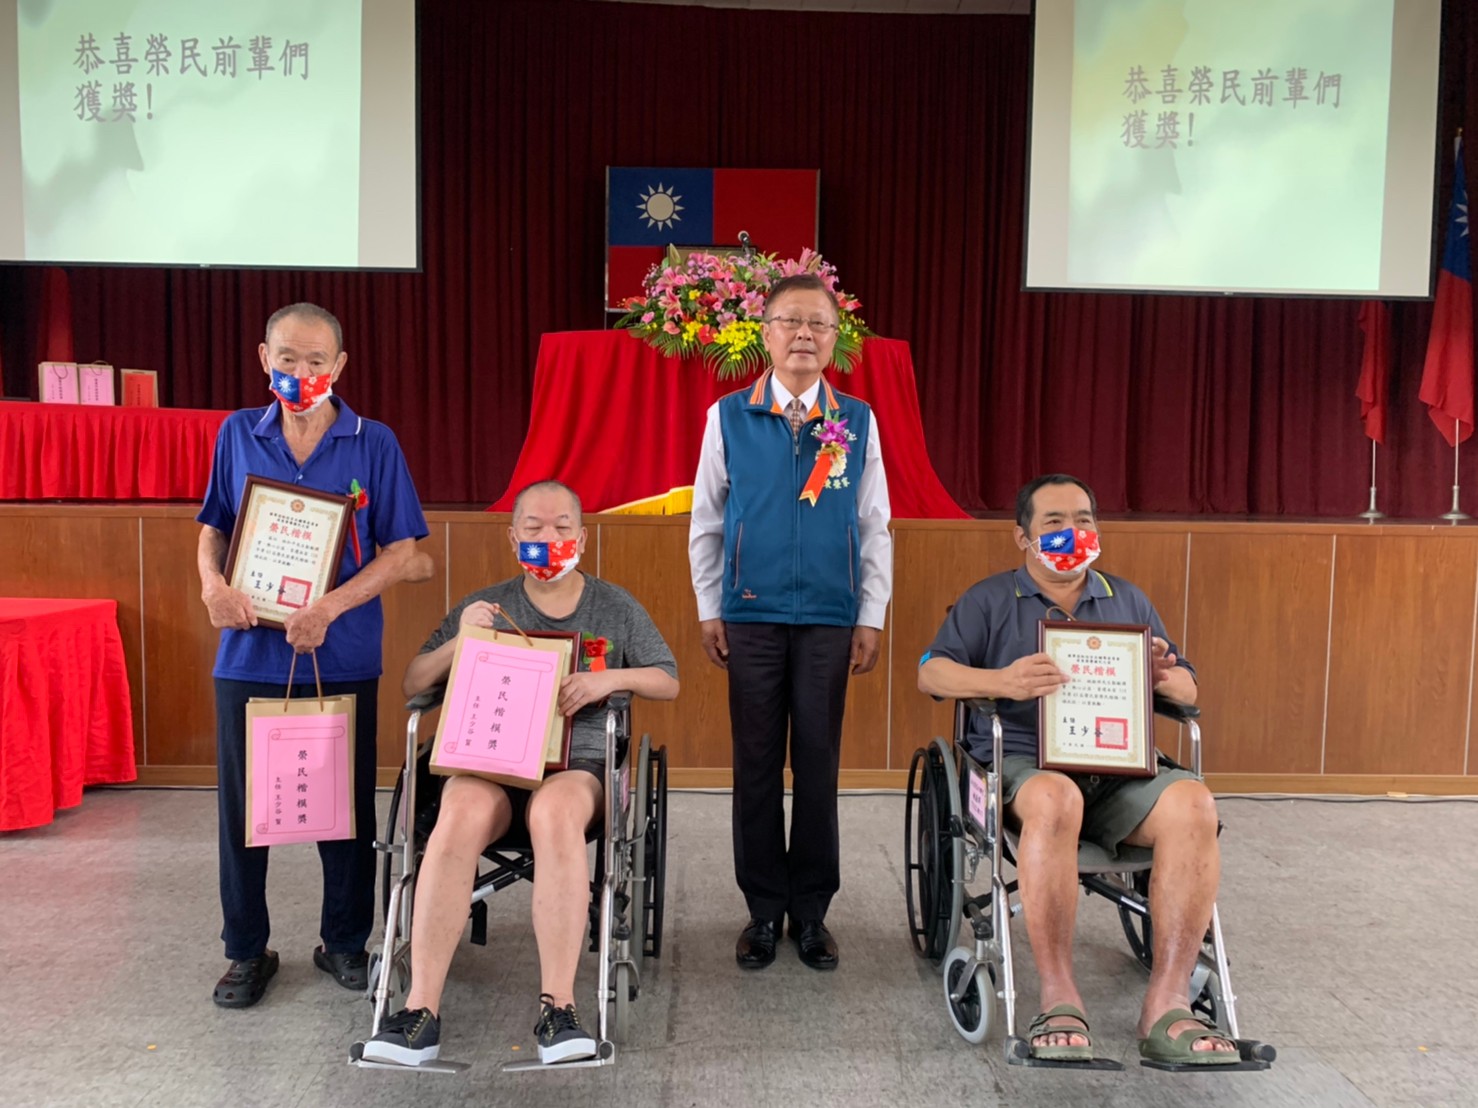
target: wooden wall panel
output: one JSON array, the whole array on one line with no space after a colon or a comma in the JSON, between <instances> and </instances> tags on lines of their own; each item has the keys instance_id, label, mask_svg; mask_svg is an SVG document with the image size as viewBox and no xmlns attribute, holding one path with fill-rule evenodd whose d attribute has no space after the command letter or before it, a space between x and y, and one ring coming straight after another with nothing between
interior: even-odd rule
<instances>
[{"instance_id":1,"label":"wooden wall panel","mask_svg":"<svg viewBox=\"0 0 1478 1108\"><path fill-rule=\"evenodd\" d=\"M192 517L144 517L143 521L144 685L149 766L208 766L213 773L216 762L214 689L211 675L220 635L211 625L202 598L196 558L201 527Z\"/></svg>"},{"instance_id":2,"label":"wooden wall panel","mask_svg":"<svg viewBox=\"0 0 1478 1108\"><path fill-rule=\"evenodd\" d=\"M1176 524L1124 521L1108 528L1104 567L1144 586L1202 673L1208 724L1208 770L1221 780L1291 789L1461 791L1471 782L1470 694L1478 671L1473 645L1478 568L1478 529L1398 525L1371 528L1326 524ZM115 598L133 695L138 755L145 780L172 784L213 783L214 733L210 671L217 641L200 603L194 560L198 531L191 506L79 505L0 507L0 594ZM1020 563L1007 520L901 521L895 524L895 588L880 671L853 684L844 741L845 784L897 786L914 747L951 727L949 706L935 705L915 690L916 663L949 605L976 579ZM680 779L699 784L722 783L729 759L726 680L701 654L686 561L687 519L591 518L585 566L631 589L647 607L678 656L683 694L675 704L644 706L637 723L668 744ZM506 539L507 515L437 511L428 548L438 566L433 583L399 588L385 598L387 621L380 743L382 766L399 762L403 720L398 685L405 663L452 601L518 571ZM1190 545L1190 582L1183 578L1187 540Z\"/></svg>"},{"instance_id":3,"label":"wooden wall panel","mask_svg":"<svg viewBox=\"0 0 1478 1108\"><path fill-rule=\"evenodd\" d=\"M906 770L913 751L938 736L950 736L953 726L952 703L937 703L917 690L917 668L922 654L934 638L949 606L976 581L1021 563L1021 554L1012 541L1009 524L963 524L905 521L894 526L895 569L889 673L892 686L891 737L888 763L874 767Z\"/></svg>"},{"instance_id":4,"label":"wooden wall panel","mask_svg":"<svg viewBox=\"0 0 1478 1108\"><path fill-rule=\"evenodd\" d=\"M1324 772L1332 774L1461 774L1467 741L1469 686L1472 669L1472 635L1478 548L1471 538L1445 530L1427 535L1341 536L1337 539Z\"/></svg>"},{"instance_id":5,"label":"wooden wall panel","mask_svg":"<svg viewBox=\"0 0 1478 1108\"><path fill-rule=\"evenodd\" d=\"M118 601L117 619L127 667L131 697L136 760L142 764L146 746L142 702L143 674L141 645L143 633L140 581L139 522L133 515L96 513L84 508L10 509L0 520L0 595L83 599L108 598Z\"/></svg>"},{"instance_id":6,"label":"wooden wall panel","mask_svg":"<svg viewBox=\"0 0 1478 1108\"><path fill-rule=\"evenodd\" d=\"M628 590L644 606L675 655L681 689L678 700L665 703L641 702L633 707L633 725L638 732L651 733L655 745L666 745L671 765L693 767L728 767L731 753L726 674L711 663L701 648L695 599L690 582L687 557L688 517L666 519L600 520L599 575Z\"/></svg>"},{"instance_id":7,"label":"wooden wall panel","mask_svg":"<svg viewBox=\"0 0 1478 1108\"><path fill-rule=\"evenodd\" d=\"M1320 772L1334 535L1276 535L1229 533L1196 533L1191 543L1191 587L1187 637L1193 648L1187 650L1200 675L1199 702L1205 713L1205 769L1209 772L1308 774Z\"/></svg>"},{"instance_id":8,"label":"wooden wall panel","mask_svg":"<svg viewBox=\"0 0 1478 1108\"><path fill-rule=\"evenodd\" d=\"M446 522L429 521L429 536L418 547L431 556L435 565L434 577L425 583L396 585L382 595L385 624L383 643L383 670L378 697L377 760L381 767L401 766L405 757L405 698L400 687L405 669L429 634L440 622L449 608L448 599Z\"/></svg>"},{"instance_id":9,"label":"wooden wall panel","mask_svg":"<svg viewBox=\"0 0 1478 1108\"><path fill-rule=\"evenodd\" d=\"M447 521L446 562L449 601L441 615L471 592L518 575L520 569L507 537L510 516L504 513L434 513L432 518ZM598 559L598 540L595 528L587 524L590 535L583 561L593 569Z\"/></svg>"}]
</instances>

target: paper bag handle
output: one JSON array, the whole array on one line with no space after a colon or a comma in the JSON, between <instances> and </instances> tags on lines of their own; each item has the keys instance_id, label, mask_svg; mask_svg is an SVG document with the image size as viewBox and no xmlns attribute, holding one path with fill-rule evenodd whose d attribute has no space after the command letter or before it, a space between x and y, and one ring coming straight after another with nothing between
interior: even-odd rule
<instances>
[{"instance_id":1,"label":"paper bag handle","mask_svg":"<svg viewBox=\"0 0 1478 1108\"><path fill-rule=\"evenodd\" d=\"M316 657L316 650L310 651L313 664L317 694L320 710L324 710L323 696L319 669ZM300 656L295 651L291 664L284 700L283 711L286 713L290 699L297 658Z\"/></svg>"},{"instance_id":2,"label":"paper bag handle","mask_svg":"<svg viewBox=\"0 0 1478 1108\"><path fill-rule=\"evenodd\" d=\"M493 604L493 630L496 635L496 621L498 614L502 616L524 640L527 645L532 647L532 642L530 637L501 605Z\"/></svg>"}]
</instances>

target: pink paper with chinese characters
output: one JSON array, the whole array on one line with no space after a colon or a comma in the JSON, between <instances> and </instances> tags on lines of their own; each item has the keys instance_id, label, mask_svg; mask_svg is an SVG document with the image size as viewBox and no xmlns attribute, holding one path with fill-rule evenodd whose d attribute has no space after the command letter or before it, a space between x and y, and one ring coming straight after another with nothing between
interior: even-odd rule
<instances>
[{"instance_id":1,"label":"pink paper with chinese characters","mask_svg":"<svg viewBox=\"0 0 1478 1108\"><path fill-rule=\"evenodd\" d=\"M542 781L552 726L563 730L563 721L556 716L559 685L568 671L568 644L536 639L531 647L515 636L464 629L459 637L431 758L431 770L444 775L471 774L522 787L535 787Z\"/></svg>"},{"instance_id":2,"label":"pink paper with chinese characters","mask_svg":"<svg viewBox=\"0 0 1478 1108\"><path fill-rule=\"evenodd\" d=\"M266 846L353 838L353 697L325 697L323 710L315 698L292 702L285 713L282 700L252 700L247 707L247 846Z\"/></svg>"}]
</instances>

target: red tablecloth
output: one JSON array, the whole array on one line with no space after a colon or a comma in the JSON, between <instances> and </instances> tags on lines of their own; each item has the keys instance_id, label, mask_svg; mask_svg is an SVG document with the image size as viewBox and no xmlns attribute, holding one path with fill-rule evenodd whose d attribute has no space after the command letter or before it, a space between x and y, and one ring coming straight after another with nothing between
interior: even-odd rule
<instances>
[{"instance_id":1,"label":"red tablecloth","mask_svg":"<svg viewBox=\"0 0 1478 1108\"><path fill-rule=\"evenodd\" d=\"M116 622L117 601L0 597L0 832L51 823L56 809L80 805L84 785L136 780L130 695L122 646Z\"/></svg>"},{"instance_id":2,"label":"red tablecloth","mask_svg":"<svg viewBox=\"0 0 1478 1108\"><path fill-rule=\"evenodd\" d=\"M719 381L698 358L670 359L623 331L549 333L543 336L536 366L530 426L511 482L491 510L508 511L518 490L540 479L557 478L578 491L587 511L603 511L693 484L708 405L745 384L737 380ZM872 337L865 342L862 358L852 374L828 373L834 387L869 402L877 416L894 518L968 518L941 485L933 468L924 437L910 352L906 342Z\"/></svg>"},{"instance_id":3,"label":"red tablecloth","mask_svg":"<svg viewBox=\"0 0 1478 1108\"><path fill-rule=\"evenodd\" d=\"M207 485L217 429L230 413L225 411L0 402L0 499L201 500Z\"/></svg>"}]
</instances>

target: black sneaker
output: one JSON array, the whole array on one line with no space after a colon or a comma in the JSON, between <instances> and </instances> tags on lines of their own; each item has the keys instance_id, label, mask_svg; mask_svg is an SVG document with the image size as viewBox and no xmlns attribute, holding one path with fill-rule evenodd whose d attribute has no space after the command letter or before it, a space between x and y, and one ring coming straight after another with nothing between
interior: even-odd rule
<instances>
[{"instance_id":1,"label":"black sneaker","mask_svg":"<svg viewBox=\"0 0 1478 1108\"><path fill-rule=\"evenodd\" d=\"M560 1008L554 1006L552 996L541 993L540 1000L542 1005L540 1017L535 1029L540 1061L546 1064L593 1057L596 1053L596 1040L581 1026L573 1004Z\"/></svg>"},{"instance_id":2,"label":"black sneaker","mask_svg":"<svg viewBox=\"0 0 1478 1108\"><path fill-rule=\"evenodd\" d=\"M402 1010L386 1018L378 1034L365 1042L362 1057L369 1060L407 1065L417 1065L439 1057L439 1018L425 1008L415 1010Z\"/></svg>"}]
</instances>

